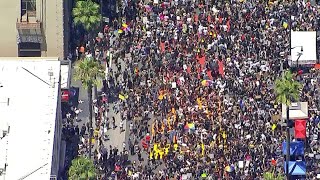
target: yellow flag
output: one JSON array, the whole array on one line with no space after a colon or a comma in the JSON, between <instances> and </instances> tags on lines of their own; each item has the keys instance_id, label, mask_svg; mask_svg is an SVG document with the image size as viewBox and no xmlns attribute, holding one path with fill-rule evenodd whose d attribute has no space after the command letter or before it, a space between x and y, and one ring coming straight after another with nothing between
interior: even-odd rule
<instances>
[{"instance_id":1,"label":"yellow flag","mask_svg":"<svg viewBox=\"0 0 320 180\"><path fill-rule=\"evenodd\" d=\"M288 26L288 23L284 22L283 21L283 26L286 30Z\"/></svg>"},{"instance_id":2,"label":"yellow flag","mask_svg":"<svg viewBox=\"0 0 320 180\"><path fill-rule=\"evenodd\" d=\"M125 100L125 96L121 94L119 94L119 99L124 100Z\"/></svg>"},{"instance_id":3,"label":"yellow flag","mask_svg":"<svg viewBox=\"0 0 320 180\"><path fill-rule=\"evenodd\" d=\"M272 131L274 131L276 129L277 125L275 124L273 124L272 127Z\"/></svg>"}]
</instances>

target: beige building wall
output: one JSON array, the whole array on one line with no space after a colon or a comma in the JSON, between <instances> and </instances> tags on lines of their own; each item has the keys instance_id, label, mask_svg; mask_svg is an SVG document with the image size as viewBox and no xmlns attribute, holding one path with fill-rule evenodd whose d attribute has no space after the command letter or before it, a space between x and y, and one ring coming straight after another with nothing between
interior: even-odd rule
<instances>
[{"instance_id":1,"label":"beige building wall","mask_svg":"<svg viewBox=\"0 0 320 180\"><path fill-rule=\"evenodd\" d=\"M20 13L20 9L19 11L20 6L19 4L20 0L0 0L0 32L1 30L0 39L0 56L9 57L14 57L18 56L18 55L17 34L16 23Z\"/></svg>"},{"instance_id":2,"label":"beige building wall","mask_svg":"<svg viewBox=\"0 0 320 180\"><path fill-rule=\"evenodd\" d=\"M44 22L45 30L47 49L47 51L43 51L43 55L50 56L64 57L64 40L63 42L64 35L63 31L64 27L63 20L63 0L46 0L46 5L45 7L46 11L45 24Z\"/></svg>"},{"instance_id":3,"label":"beige building wall","mask_svg":"<svg viewBox=\"0 0 320 180\"><path fill-rule=\"evenodd\" d=\"M62 59L66 58L68 49L68 40L65 40L65 31L69 32L68 30L69 26L63 22L68 20L68 18L65 14L64 2L68 0L36 0L36 6L37 20L42 22L42 30L44 42L41 45L41 57L50 57L54 56L58 57ZM19 18L20 20L20 12L21 0L0 0L0 20L1 36L0 47L2 52L0 56L10 57L14 57L18 56L18 47L17 38L18 32L16 27L16 23Z\"/></svg>"}]
</instances>

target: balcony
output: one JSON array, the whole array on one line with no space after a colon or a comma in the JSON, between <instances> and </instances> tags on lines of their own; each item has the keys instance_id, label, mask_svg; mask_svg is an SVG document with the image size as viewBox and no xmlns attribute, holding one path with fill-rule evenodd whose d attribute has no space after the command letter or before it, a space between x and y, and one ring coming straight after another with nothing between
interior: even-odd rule
<instances>
[{"instance_id":1,"label":"balcony","mask_svg":"<svg viewBox=\"0 0 320 180\"><path fill-rule=\"evenodd\" d=\"M41 22L37 20L36 16L36 12L32 11L28 11L23 14L20 19L17 19L17 21L16 26L18 30L27 29L37 29L41 30L42 26L41 28L42 23Z\"/></svg>"},{"instance_id":2,"label":"balcony","mask_svg":"<svg viewBox=\"0 0 320 180\"><path fill-rule=\"evenodd\" d=\"M43 37L42 22L38 21L35 17L29 17L26 15L24 16L22 16L21 19L17 19L16 26L18 32L17 41L19 43L29 42L36 43L42 43L43 41Z\"/></svg>"},{"instance_id":3,"label":"balcony","mask_svg":"<svg viewBox=\"0 0 320 180\"><path fill-rule=\"evenodd\" d=\"M19 20L16 24L17 29L19 30L28 29L41 30L41 22L19 22Z\"/></svg>"}]
</instances>

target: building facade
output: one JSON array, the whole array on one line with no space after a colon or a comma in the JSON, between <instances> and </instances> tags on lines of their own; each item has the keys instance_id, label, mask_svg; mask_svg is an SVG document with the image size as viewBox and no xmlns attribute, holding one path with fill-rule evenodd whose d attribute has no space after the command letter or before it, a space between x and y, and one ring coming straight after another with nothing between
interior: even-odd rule
<instances>
[{"instance_id":1,"label":"building facade","mask_svg":"<svg viewBox=\"0 0 320 180\"><path fill-rule=\"evenodd\" d=\"M1 56L8 57L58 57L61 59L65 59L68 53L68 47L70 23L70 16L72 1L62 0L11 0L9 1L0 1L0 7L2 7L0 13L1 21L0 26L2 34L2 41L0 41L0 46L2 50Z\"/></svg>"}]
</instances>

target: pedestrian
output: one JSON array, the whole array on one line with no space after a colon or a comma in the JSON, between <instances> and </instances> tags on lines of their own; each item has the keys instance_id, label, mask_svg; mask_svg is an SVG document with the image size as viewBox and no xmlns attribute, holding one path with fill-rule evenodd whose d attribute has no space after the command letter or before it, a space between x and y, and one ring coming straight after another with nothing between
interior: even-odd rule
<instances>
[{"instance_id":1,"label":"pedestrian","mask_svg":"<svg viewBox=\"0 0 320 180\"><path fill-rule=\"evenodd\" d=\"M119 126L120 128L120 133L124 131L124 121L121 119Z\"/></svg>"},{"instance_id":2,"label":"pedestrian","mask_svg":"<svg viewBox=\"0 0 320 180\"><path fill-rule=\"evenodd\" d=\"M106 127L108 131L110 128L110 122L109 118L106 118Z\"/></svg>"},{"instance_id":3,"label":"pedestrian","mask_svg":"<svg viewBox=\"0 0 320 180\"><path fill-rule=\"evenodd\" d=\"M123 147L123 151L121 152L125 152L126 148L126 144L127 143L123 142L122 147Z\"/></svg>"},{"instance_id":4,"label":"pedestrian","mask_svg":"<svg viewBox=\"0 0 320 180\"><path fill-rule=\"evenodd\" d=\"M116 127L115 117L113 115L112 120L113 129L117 128Z\"/></svg>"}]
</instances>

